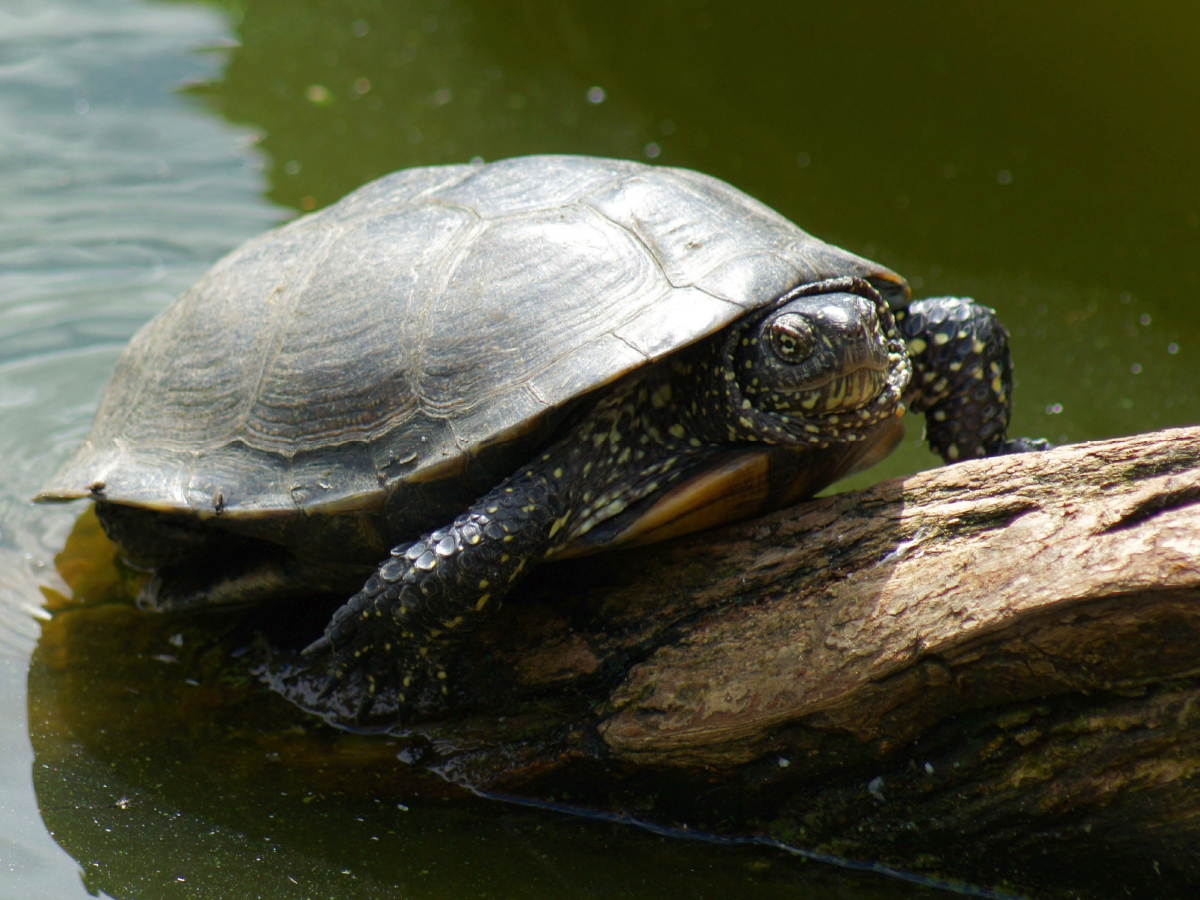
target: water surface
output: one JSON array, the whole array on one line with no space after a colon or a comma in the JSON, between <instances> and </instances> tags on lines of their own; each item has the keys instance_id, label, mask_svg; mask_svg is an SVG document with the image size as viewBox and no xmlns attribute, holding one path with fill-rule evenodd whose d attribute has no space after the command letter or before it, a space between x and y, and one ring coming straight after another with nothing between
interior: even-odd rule
<instances>
[{"instance_id":1,"label":"water surface","mask_svg":"<svg viewBox=\"0 0 1200 900\"><path fill-rule=\"evenodd\" d=\"M26 681L49 595L72 593L54 566L79 510L31 507L27 499L84 435L115 357L129 336L223 254L250 236L396 168L536 152L586 152L703 169L753 193L819 236L876 259L908 276L919 294L966 293L996 307L1013 332L1019 383L1014 431L1065 442L1198 421L1196 292L1200 285L1200 87L1191 58L1200 10L1180 1L1105 13L1022 1L980 8L937 2L902 11L893 4L511 3L248 0L235 4L122 0L3 0L0 12L0 522L0 896L65 899L101 889L115 896L391 896L399 884L406 896L661 896L923 896L924 889L837 877L765 851L719 851L559 819L476 808L443 813L432 799L407 818L377 795L348 796L315 805L272 777L217 778L257 758L248 737L223 757L195 749L184 720L147 713L110 734L88 679L100 682L114 647L64 657L65 638L44 639L34 671L35 709L70 713L36 719L38 757L31 752ZM167 643L180 632L91 610L79 625ZM870 478L933 465L915 426L906 445ZM141 752L134 747L140 726L154 734Z\"/></svg>"}]
</instances>

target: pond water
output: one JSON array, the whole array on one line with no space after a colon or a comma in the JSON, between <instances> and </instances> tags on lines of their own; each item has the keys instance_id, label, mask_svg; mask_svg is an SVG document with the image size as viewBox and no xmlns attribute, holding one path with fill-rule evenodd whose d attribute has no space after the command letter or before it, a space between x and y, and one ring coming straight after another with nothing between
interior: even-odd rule
<instances>
[{"instance_id":1,"label":"pond water","mask_svg":"<svg viewBox=\"0 0 1200 900\"><path fill-rule=\"evenodd\" d=\"M30 674L49 599L70 592L59 555L81 510L33 507L27 500L85 434L113 362L128 337L229 249L276 223L331 202L365 181L401 167L547 151L619 156L704 170L746 189L817 235L905 273L920 296L955 292L995 306L1012 332L1018 379L1013 432L1073 442L1200 421L1195 294L1200 285L1200 86L1191 57L1200 9L1185 2L1135 6L1099 18L1085 6L1016 2L979 9L941 1L902 11L893 4L530 3L445 0L243 0L215 3L132 0L2 0L0 7L0 599L0 897L233 897L504 896L921 897L934 891L877 877L852 877L772 851L694 845L609 825L426 798L398 812L395 799L349 790L316 803L259 770L222 782L255 752L252 738L218 753L165 713L134 719L88 692L118 661L86 656L72 669L49 630ZM915 426L900 451L860 481L934 465ZM58 692L72 715L50 718L46 691ZM140 746L138 729L171 731Z\"/></svg>"}]
</instances>

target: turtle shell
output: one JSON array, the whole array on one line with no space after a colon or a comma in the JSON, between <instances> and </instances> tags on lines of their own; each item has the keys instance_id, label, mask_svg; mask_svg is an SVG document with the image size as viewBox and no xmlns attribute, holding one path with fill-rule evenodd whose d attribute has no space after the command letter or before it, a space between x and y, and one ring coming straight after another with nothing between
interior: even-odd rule
<instances>
[{"instance_id":1,"label":"turtle shell","mask_svg":"<svg viewBox=\"0 0 1200 900\"><path fill-rule=\"evenodd\" d=\"M576 400L715 331L800 284L845 275L863 276L899 305L908 298L905 283L889 270L811 237L774 211L718 179L691 171L587 157L535 156L484 164L409 169L375 180L332 206L252 240L217 263L197 284L135 335L117 364L88 439L38 496L39 501L99 496L114 502L212 516L254 533L249 521L388 509L393 531L417 527L430 517L401 511L453 505L510 472Z\"/></svg>"}]
</instances>

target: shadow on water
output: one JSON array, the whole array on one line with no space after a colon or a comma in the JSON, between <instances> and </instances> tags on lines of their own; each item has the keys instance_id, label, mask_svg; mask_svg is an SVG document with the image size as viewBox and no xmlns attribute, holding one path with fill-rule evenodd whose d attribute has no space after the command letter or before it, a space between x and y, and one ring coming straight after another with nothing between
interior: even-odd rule
<instances>
[{"instance_id":1,"label":"shadow on water","mask_svg":"<svg viewBox=\"0 0 1200 900\"><path fill-rule=\"evenodd\" d=\"M613 155L701 169L749 191L812 232L906 273L921 295L961 292L996 306L1012 331L1020 378L1015 433L1079 440L1200 420L1193 359L1200 337L1193 294L1200 285L1200 172L1195 165L1200 85L1191 75L1197 8L1179 2L1113 12L1020 1L982 10L938 1L905 10L885 3L779 4L757 11L716 3L467 3L450 0L233 0L211 4L229 12L240 44L216 52L225 69L188 89L226 119L259 133L270 200L301 211L326 205L366 181L397 168L537 152ZM171 619L140 614L129 603L131 584L85 514L57 565L75 596L53 595L28 678L34 781L46 827L82 867L87 888L117 897L228 896L596 896L915 897L933 892L868 876L850 877L765 850L698 846L544 812L518 812L466 796L398 761L399 744L335 732L295 713L229 658L233 619ZM62 246L90 265L125 240L130 261L124 269L80 271L68 304L60 281L5 312L0 358L41 350L79 354L35 364L47 420L28 427L43 455L65 454L84 431L101 378L120 340L218 255L277 215L257 200L257 168L226 193L214 192L212 148L187 131L188 181L162 165L167 152L142 133L136 158L83 142L78 170L112 175L112 185L72 184L93 206L78 215L98 231L64 236L63 214L22 215L20 249L29 245L32 221L50 249L31 271L64 272ZM99 122L108 81L86 78L92 104L70 97L64 122ZM934 464L915 436L870 479ZM48 513L3 522L7 541L32 543ZM165 121L135 105L104 134L131 134L137 117ZM29 497L39 461L22 459L15 497ZM145 171L172 189L147 213L147 192ZM141 47L129 53L129 82L146 82ZM51 392L49 371L89 386ZM38 599L30 586L21 610Z\"/></svg>"},{"instance_id":2,"label":"shadow on water","mask_svg":"<svg viewBox=\"0 0 1200 900\"><path fill-rule=\"evenodd\" d=\"M43 629L29 676L30 730L35 752L34 783L47 829L80 864L88 891L119 897L310 897L315 896L394 897L530 896L727 897L877 898L943 896L943 892L870 874L853 875L759 847L719 846L658 837L630 827L481 800L400 759L401 742L337 732L300 715L251 676L248 665L233 654L236 617L170 617L140 613L127 600L140 578L118 562L91 512L82 515L56 563L74 598L46 590L53 619Z\"/></svg>"}]
</instances>

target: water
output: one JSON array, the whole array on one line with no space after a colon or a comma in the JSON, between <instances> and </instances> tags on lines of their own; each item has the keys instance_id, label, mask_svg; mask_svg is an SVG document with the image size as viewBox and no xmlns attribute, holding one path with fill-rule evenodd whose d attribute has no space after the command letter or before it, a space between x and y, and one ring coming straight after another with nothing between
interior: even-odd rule
<instances>
[{"instance_id":1,"label":"water","mask_svg":"<svg viewBox=\"0 0 1200 900\"><path fill-rule=\"evenodd\" d=\"M81 658L74 682L54 683L77 717L56 725L39 719L35 760L26 715L28 664L45 619L43 590L69 592L54 564L79 510L32 507L26 500L83 436L121 344L222 254L252 235L398 167L549 151L621 156L706 170L758 196L818 235L904 272L921 294L968 293L997 308L1013 332L1019 382L1014 432L1075 441L1197 421L1200 261L1199 87L1190 57L1200 14L1190 3L1146 5L1098 17L1088 8L1016 2L981 10L942 2L902 11L886 3L761 5L753 12L722 4L557 4L549 11L522 3L247 1L235 4L120 0L0 0L0 516L0 897L71 898L99 888L116 896L375 896L402 886L412 896L602 895L924 896L922 888L843 880L768 851L714 851L614 829L480 807L446 813L431 800L406 820L371 795L310 804L269 779L220 782L221 767L188 752L187 717L133 719L108 738L104 704L78 687L102 677L106 660ZM872 478L932 465L916 434ZM163 731L148 759L132 751L139 728ZM253 751L246 736L223 760L230 772Z\"/></svg>"}]
</instances>

